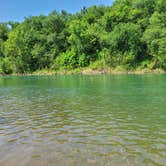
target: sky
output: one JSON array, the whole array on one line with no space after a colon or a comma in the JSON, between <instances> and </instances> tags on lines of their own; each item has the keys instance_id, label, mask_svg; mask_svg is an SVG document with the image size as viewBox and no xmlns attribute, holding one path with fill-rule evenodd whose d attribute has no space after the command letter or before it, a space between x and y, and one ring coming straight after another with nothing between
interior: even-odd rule
<instances>
[{"instance_id":1,"label":"sky","mask_svg":"<svg viewBox=\"0 0 166 166\"><path fill-rule=\"evenodd\" d=\"M113 1L114 0L0 0L0 22L13 21L23 21L24 17L40 15L41 14L47 15L48 14L52 11L55 10L59 11L64 10L71 13L75 13L81 10L84 6L88 7L92 5L101 5L99 4L107 5L111 5Z\"/></svg>"}]
</instances>

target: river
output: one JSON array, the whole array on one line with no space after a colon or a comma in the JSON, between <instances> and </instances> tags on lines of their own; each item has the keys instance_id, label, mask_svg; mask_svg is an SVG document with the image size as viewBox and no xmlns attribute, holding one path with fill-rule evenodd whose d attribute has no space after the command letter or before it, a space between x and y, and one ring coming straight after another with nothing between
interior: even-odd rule
<instances>
[{"instance_id":1,"label":"river","mask_svg":"<svg viewBox=\"0 0 166 166\"><path fill-rule=\"evenodd\" d=\"M20 76L12 76L0 77L0 166L62 166L87 166L91 165L100 166L141 166L166 165L166 75L148 74L146 75L111 75L89 76L30 76L26 77Z\"/></svg>"}]
</instances>

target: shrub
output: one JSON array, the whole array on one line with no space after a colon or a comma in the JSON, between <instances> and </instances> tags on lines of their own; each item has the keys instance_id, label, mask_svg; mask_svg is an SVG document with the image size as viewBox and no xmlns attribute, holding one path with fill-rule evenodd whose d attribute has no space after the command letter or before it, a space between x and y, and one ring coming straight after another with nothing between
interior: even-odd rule
<instances>
[{"instance_id":1,"label":"shrub","mask_svg":"<svg viewBox=\"0 0 166 166\"><path fill-rule=\"evenodd\" d=\"M1 69L3 74L12 74L14 70L14 66L10 59L8 58L4 58L2 62L1 63Z\"/></svg>"}]
</instances>

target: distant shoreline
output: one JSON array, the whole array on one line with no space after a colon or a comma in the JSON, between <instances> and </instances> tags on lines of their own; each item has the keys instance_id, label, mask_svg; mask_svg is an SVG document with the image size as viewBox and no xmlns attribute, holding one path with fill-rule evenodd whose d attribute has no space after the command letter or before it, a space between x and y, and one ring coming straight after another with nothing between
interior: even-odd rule
<instances>
[{"instance_id":1,"label":"distant shoreline","mask_svg":"<svg viewBox=\"0 0 166 166\"><path fill-rule=\"evenodd\" d=\"M62 75L106 75L118 75L122 74L126 75L131 74L139 75L144 74L166 74L166 71L159 69L152 70L148 69L136 70L123 70L109 69L97 70L87 69L81 70L74 69L76 70L62 70L58 71L42 70L31 73L26 73L20 74L22 73L5 74L0 74L0 76L45 76Z\"/></svg>"}]
</instances>

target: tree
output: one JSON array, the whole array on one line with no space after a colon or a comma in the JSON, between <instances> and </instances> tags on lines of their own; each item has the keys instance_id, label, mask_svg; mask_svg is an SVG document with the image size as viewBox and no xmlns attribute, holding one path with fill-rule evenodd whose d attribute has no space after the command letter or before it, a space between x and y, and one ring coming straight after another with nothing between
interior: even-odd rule
<instances>
[{"instance_id":1,"label":"tree","mask_svg":"<svg viewBox=\"0 0 166 166\"><path fill-rule=\"evenodd\" d=\"M129 64L135 66L138 61L140 58L142 46L141 39L141 31L139 26L132 23L119 23L121 24L117 25L111 33L110 38L110 46L111 54L112 54L117 57L116 60L117 60L119 65L122 64L128 63L128 59L129 60Z\"/></svg>"},{"instance_id":2,"label":"tree","mask_svg":"<svg viewBox=\"0 0 166 166\"><path fill-rule=\"evenodd\" d=\"M50 68L55 70L63 68L68 69L74 69L80 67L85 67L89 66L95 69L109 67L116 68L117 66L121 66L127 69L135 69L138 67L143 68L148 67L152 69L159 68L166 70L166 5L166 0L115 0L111 6L92 6L88 8L84 7L81 11L75 14L70 14L65 11L58 12L54 11L46 16L43 15L28 17L21 23L15 22L0 23L0 71L2 74L2 69L6 73L14 72L20 73L33 72L37 70L48 69Z\"/></svg>"},{"instance_id":3,"label":"tree","mask_svg":"<svg viewBox=\"0 0 166 166\"><path fill-rule=\"evenodd\" d=\"M153 59L152 68L162 68L166 69L166 46L165 48L166 40L166 17L165 13L161 13L155 12L150 19L150 24L148 28L146 30L144 34L143 39L147 44L148 48L148 52L150 56L152 56Z\"/></svg>"}]
</instances>

